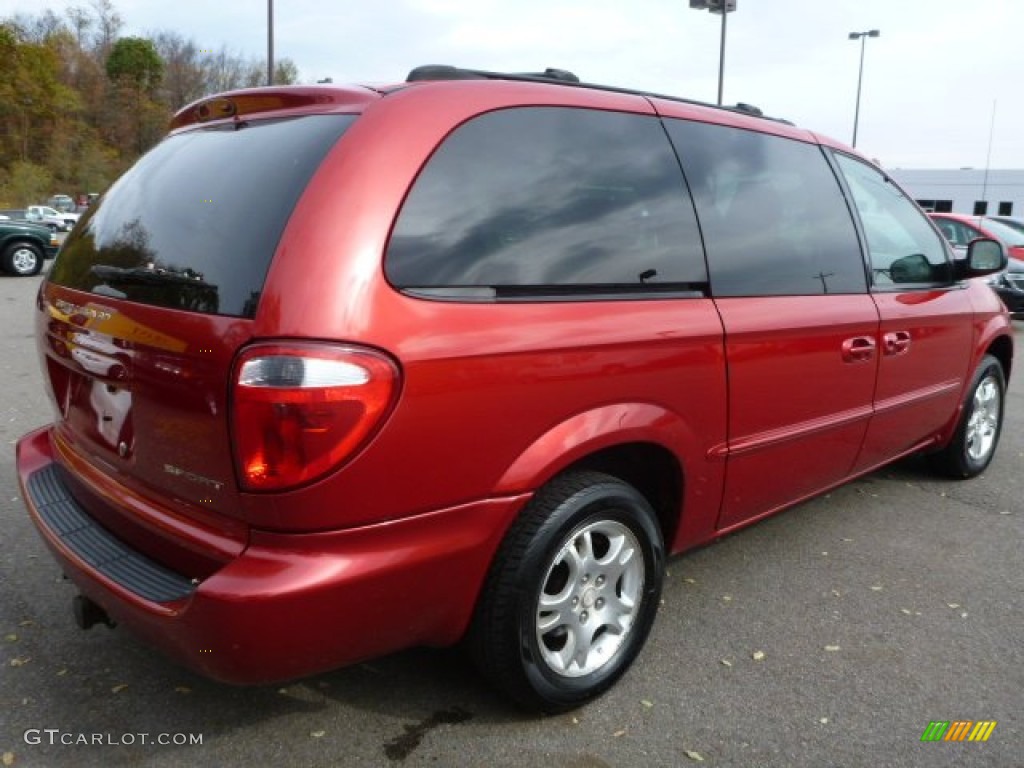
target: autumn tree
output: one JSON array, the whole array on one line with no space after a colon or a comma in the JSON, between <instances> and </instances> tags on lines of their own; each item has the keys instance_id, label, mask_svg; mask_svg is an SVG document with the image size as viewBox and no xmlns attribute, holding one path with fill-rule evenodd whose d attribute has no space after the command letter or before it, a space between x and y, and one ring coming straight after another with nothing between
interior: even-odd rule
<instances>
[{"instance_id":1,"label":"autumn tree","mask_svg":"<svg viewBox=\"0 0 1024 768\"><path fill-rule=\"evenodd\" d=\"M46 10L33 15L22 12L0 19L0 207L20 207L55 193L100 192L164 134L169 117L182 106L214 93L266 84L266 61L245 57L224 47L209 49L175 32L161 31L148 38L120 36L124 23L111 0L81 0L62 15ZM297 83L299 72L294 62L284 57L275 62L274 84Z\"/></svg>"},{"instance_id":2,"label":"autumn tree","mask_svg":"<svg viewBox=\"0 0 1024 768\"><path fill-rule=\"evenodd\" d=\"M164 73L162 87L162 98L172 112L185 105L200 98L207 93L207 72L203 62L207 54L199 48L196 43L175 32L160 32L153 39L157 51L164 64Z\"/></svg>"}]
</instances>

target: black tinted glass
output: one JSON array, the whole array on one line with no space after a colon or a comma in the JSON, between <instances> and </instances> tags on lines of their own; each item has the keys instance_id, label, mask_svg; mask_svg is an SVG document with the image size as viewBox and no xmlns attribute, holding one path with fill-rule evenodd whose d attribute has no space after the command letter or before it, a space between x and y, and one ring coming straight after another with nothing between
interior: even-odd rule
<instances>
[{"instance_id":1,"label":"black tinted glass","mask_svg":"<svg viewBox=\"0 0 1024 768\"><path fill-rule=\"evenodd\" d=\"M328 115L244 123L234 126L200 129L169 137L144 156L92 207L65 244L50 274L51 281L76 289L156 305L220 315L253 316L269 265L282 231L306 183L330 147L355 118L351 116Z\"/></svg>"},{"instance_id":2,"label":"black tinted glass","mask_svg":"<svg viewBox=\"0 0 1024 768\"><path fill-rule=\"evenodd\" d=\"M393 284L403 288L468 287L569 287L615 285L631 290L663 290L672 285L705 283L706 271L694 214L675 156L659 121L654 117L564 108L522 108L489 113L462 126L445 141L421 172L399 216L387 253L386 274Z\"/></svg>"},{"instance_id":3,"label":"black tinted glass","mask_svg":"<svg viewBox=\"0 0 1024 768\"><path fill-rule=\"evenodd\" d=\"M668 131L682 161L699 216L707 250L713 295L720 296L808 295L828 293L862 293L866 291L865 267L854 224L837 180L818 146L746 130L679 120L667 120Z\"/></svg>"}]
</instances>

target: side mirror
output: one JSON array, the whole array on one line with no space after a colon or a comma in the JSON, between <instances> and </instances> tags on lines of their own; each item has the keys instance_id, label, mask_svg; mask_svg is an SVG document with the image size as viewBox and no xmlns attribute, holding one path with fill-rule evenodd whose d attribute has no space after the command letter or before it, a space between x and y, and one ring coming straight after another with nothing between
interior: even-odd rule
<instances>
[{"instance_id":1,"label":"side mirror","mask_svg":"<svg viewBox=\"0 0 1024 768\"><path fill-rule=\"evenodd\" d=\"M957 279L980 277L1004 270L1007 266L1008 260L1003 248L998 241L988 238L977 238L968 245L965 259L956 261L956 275Z\"/></svg>"},{"instance_id":2,"label":"side mirror","mask_svg":"<svg viewBox=\"0 0 1024 768\"><path fill-rule=\"evenodd\" d=\"M934 281L933 267L923 254L912 254L894 261L890 266L890 277L893 283L926 283Z\"/></svg>"}]
</instances>

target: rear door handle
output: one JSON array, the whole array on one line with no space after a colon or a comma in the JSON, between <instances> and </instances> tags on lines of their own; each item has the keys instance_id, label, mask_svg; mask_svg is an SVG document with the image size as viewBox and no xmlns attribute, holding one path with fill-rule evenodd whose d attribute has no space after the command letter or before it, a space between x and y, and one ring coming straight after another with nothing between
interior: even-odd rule
<instances>
[{"instance_id":1,"label":"rear door handle","mask_svg":"<svg viewBox=\"0 0 1024 768\"><path fill-rule=\"evenodd\" d=\"M897 331L884 334L882 339L884 354L888 356L893 356L906 353L909 349L911 341L911 336L909 332L905 331Z\"/></svg>"},{"instance_id":2,"label":"rear door handle","mask_svg":"<svg viewBox=\"0 0 1024 768\"><path fill-rule=\"evenodd\" d=\"M862 336L850 338L845 340L842 345L842 356L844 361L853 363L867 361L873 358L876 347L876 341L871 337Z\"/></svg>"}]
</instances>

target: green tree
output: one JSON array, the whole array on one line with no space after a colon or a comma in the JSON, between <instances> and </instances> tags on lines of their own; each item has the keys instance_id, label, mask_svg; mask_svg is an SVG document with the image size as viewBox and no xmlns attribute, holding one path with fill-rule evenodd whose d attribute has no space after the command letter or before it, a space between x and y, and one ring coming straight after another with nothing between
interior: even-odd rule
<instances>
[{"instance_id":1,"label":"green tree","mask_svg":"<svg viewBox=\"0 0 1024 768\"><path fill-rule=\"evenodd\" d=\"M160 84L163 71L163 63L153 42L144 38L129 37L118 39L113 45L106 63L106 69L109 79L115 83L126 81L141 91L152 94Z\"/></svg>"}]
</instances>

